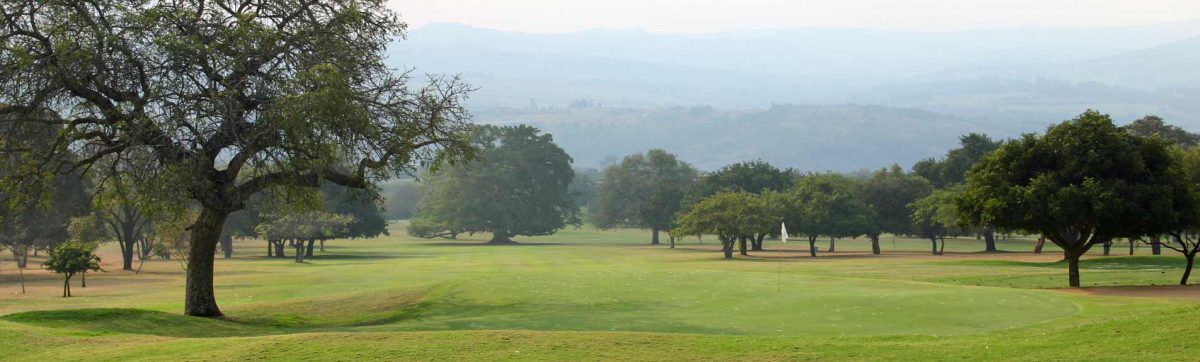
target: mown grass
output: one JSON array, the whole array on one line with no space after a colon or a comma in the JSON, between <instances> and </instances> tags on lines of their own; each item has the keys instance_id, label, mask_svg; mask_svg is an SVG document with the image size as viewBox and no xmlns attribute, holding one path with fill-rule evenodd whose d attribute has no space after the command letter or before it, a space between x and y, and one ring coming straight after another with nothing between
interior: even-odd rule
<instances>
[{"instance_id":1,"label":"mown grass","mask_svg":"<svg viewBox=\"0 0 1200 362\"><path fill-rule=\"evenodd\" d=\"M1197 300L1093 296L1052 290L1065 284L1065 268L1050 248L1040 257L1027 253L1033 242L1025 239L1000 242L1008 253L978 254L983 242L967 239L949 240L946 256L928 256L924 240L884 238L884 256L869 256L865 240L838 240L838 252L807 258L807 245L767 243L768 250L730 261L721 260L712 242L685 238L675 250L647 246L648 234L637 230L600 231L580 228L548 237L523 239L530 245L511 247L481 246L486 234L453 242L420 240L399 236L373 240L335 241L309 264L266 258L262 242L240 241L235 259L218 260L216 286L226 318L217 320L181 317L182 273L174 261L151 261L140 275L121 271L111 248L105 249L105 272L90 276L89 287L76 289L74 298L58 298L59 279L42 271L28 271L30 294L18 295L15 272L0 268L0 348L15 360L111 360L180 358L196 360L279 359L661 360L898 359L1191 359L1195 349L1160 339L1172 333L1193 333L1200 320ZM1164 285L1176 283L1181 260L1173 256L1148 256L1142 247L1136 256L1093 257L1084 262L1084 282L1093 285Z\"/></svg>"}]
</instances>

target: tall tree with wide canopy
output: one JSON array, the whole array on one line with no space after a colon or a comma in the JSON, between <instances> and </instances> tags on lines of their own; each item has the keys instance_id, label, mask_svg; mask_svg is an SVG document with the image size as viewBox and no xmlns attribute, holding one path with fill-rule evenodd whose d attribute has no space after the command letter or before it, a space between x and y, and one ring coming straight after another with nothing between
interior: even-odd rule
<instances>
[{"instance_id":1,"label":"tall tree with wide canopy","mask_svg":"<svg viewBox=\"0 0 1200 362\"><path fill-rule=\"evenodd\" d=\"M698 172L689 164L680 160L674 155L659 149L654 149L642 154L636 154L625 157L621 163L606 168L598 183L598 190L595 206L590 213L593 224L600 228L611 228L621 226L632 226L652 229L651 245L660 245L659 232L669 229L676 214L680 209L684 194L697 178Z\"/></svg>"},{"instance_id":2,"label":"tall tree with wide canopy","mask_svg":"<svg viewBox=\"0 0 1200 362\"><path fill-rule=\"evenodd\" d=\"M511 238L519 235L532 236L552 234L568 225L579 225L579 209L569 191L569 186L574 178L570 157L554 143L551 135L545 134L530 126L499 126L485 125L477 127L473 141L479 150L478 159L457 165L440 168L427 177L427 191L418 207L418 214L409 227L410 234L421 237L434 237L447 234L489 232L493 234L490 244L513 244Z\"/></svg>"},{"instance_id":3,"label":"tall tree with wide canopy","mask_svg":"<svg viewBox=\"0 0 1200 362\"><path fill-rule=\"evenodd\" d=\"M191 229L191 246L186 286L185 315L221 317L213 292L213 255L227 215L241 208L252 195L272 187L318 187L323 180L363 189L383 178L422 166L437 159L470 153L463 133L469 120L461 104L469 88L455 80L432 77L427 85L413 87L407 73L398 73L384 64L387 45L404 35L406 26L382 0L164 1L125 0L103 1L0 1L0 105L0 128L32 122L66 129L43 160L74 150L80 157L66 168L102 172L106 167L91 167L108 155L147 151L157 167L171 174L170 183L198 204L200 211ZM62 118L40 117L47 109Z\"/></svg>"},{"instance_id":4,"label":"tall tree with wide canopy","mask_svg":"<svg viewBox=\"0 0 1200 362\"><path fill-rule=\"evenodd\" d=\"M898 165L876 171L871 178L864 182L860 190L861 198L870 208L874 227L865 235L872 240L872 250L875 255L880 254L879 238L882 233L889 233L895 235L906 235L916 232L912 218L912 203L929 195L933 189L929 181L922 177L908 174Z\"/></svg>"},{"instance_id":5,"label":"tall tree with wide canopy","mask_svg":"<svg viewBox=\"0 0 1200 362\"><path fill-rule=\"evenodd\" d=\"M958 214L972 224L993 225L1009 229L1030 231L1042 235L1064 250L1069 270L1069 286L1080 287L1079 260L1092 246L1115 238L1166 233L1167 226L1162 220L1171 220L1187 207L1186 186L1164 141L1133 136L1115 126L1107 115L1089 110L1072 120L1050 127L1044 135L1027 134L1005 144L995 152L981 160L969 174L967 188L955 198Z\"/></svg>"}]
</instances>

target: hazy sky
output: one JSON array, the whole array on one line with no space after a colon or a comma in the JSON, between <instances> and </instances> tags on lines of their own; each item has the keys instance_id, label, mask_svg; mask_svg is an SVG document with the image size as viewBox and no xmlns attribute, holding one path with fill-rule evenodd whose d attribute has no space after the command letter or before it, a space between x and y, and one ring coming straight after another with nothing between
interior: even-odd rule
<instances>
[{"instance_id":1,"label":"hazy sky","mask_svg":"<svg viewBox=\"0 0 1200 362\"><path fill-rule=\"evenodd\" d=\"M391 0L392 5L415 28L431 23L446 22L461 23L479 27L526 32L564 32L598 28L619 29L638 28L657 33L704 33L735 29L774 29L804 27L856 27L901 30L941 31L1009 27L1101 27L1151 24L1200 18L1200 0L458 0Z\"/></svg>"}]
</instances>

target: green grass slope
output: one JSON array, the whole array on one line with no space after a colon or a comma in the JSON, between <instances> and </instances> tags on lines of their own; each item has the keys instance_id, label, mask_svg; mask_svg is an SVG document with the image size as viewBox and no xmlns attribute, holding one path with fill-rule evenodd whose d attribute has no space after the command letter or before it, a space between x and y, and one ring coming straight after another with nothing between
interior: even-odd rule
<instances>
[{"instance_id":1,"label":"green grass slope","mask_svg":"<svg viewBox=\"0 0 1200 362\"><path fill-rule=\"evenodd\" d=\"M1053 250L1039 256L1028 254L1030 240L1002 241L1006 254L980 254L980 241L950 240L945 256L927 256L924 240L885 239L885 256L869 256L865 240L839 240L838 251L809 259L805 245L767 243L768 250L730 261L721 260L712 242L687 239L675 250L644 245L648 235L636 230L602 231L584 229L524 240L526 246L498 247L478 245L485 237L451 242L420 240L399 236L373 240L334 241L310 263L267 258L261 241L240 241L235 258L217 261L216 295L228 318L215 320L180 316L183 276L176 261L150 261L141 274L121 272L111 246L104 249L106 272L89 275L89 287L75 289L76 298L58 298L59 279L43 271L27 271L29 293L20 295L15 271L0 268L0 347L6 360L160 360L166 358L194 360L362 360L710 360L905 359L1026 360L1030 359L1193 360L1196 350L1183 342L1200 326L1199 300L1173 294L1142 297L1103 296L1054 290L1065 283L1065 271ZM1149 256L1144 248L1135 256L1094 257L1084 262L1085 285L1171 285L1179 275L1179 257Z\"/></svg>"}]
</instances>

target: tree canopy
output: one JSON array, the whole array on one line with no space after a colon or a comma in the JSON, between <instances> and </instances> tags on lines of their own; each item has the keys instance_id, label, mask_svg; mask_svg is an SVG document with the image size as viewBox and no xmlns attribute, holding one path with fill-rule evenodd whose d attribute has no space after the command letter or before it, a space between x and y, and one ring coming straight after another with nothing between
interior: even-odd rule
<instances>
[{"instance_id":1,"label":"tree canopy","mask_svg":"<svg viewBox=\"0 0 1200 362\"><path fill-rule=\"evenodd\" d=\"M778 218L772 217L765 198L761 195L737 191L723 191L703 199L681 214L672 233L678 235L716 235L722 243L722 250L725 259L732 259L734 246L739 239L745 239L767 230L779 227L776 223Z\"/></svg>"},{"instance_id":2,"label":"tree canopy","mask_svg":"<svg viewBox=\"0 0 1200 362\"><path fill-rule=\"evenodd\" d=\"M97 246L95 243L73 242L64 243L56 247L50 252L49 256L44 265L48 269L56 273L64 274L63 293L63 297L71 297L69 280L76 274L88 271L101 271L100 259L94 252Z\"/></svg>"},{"instance_id":3,"label":"tree canopy","mask_svg":"<svg viewBox=\"0 0 1200 362\"><path fill-rule=\"evenodd\" d=\"M686 201L691 203L722 191L739 191L758 194L766 190L774 190L779 191L789 189L798 175L794 170L782 170L764 161L751 161L732 164L724 167L714 172L703 175L696 184L687 194Z\"/></svg>"},{"instance_id":4,"label":"tree canopy","mask_svg":"<svg viewBox=\"0 0 1200 362\"><path fill-rule=\"evenodd\" d=\"M810 244L810 254L815 257L817 253L815 244L818 237L823 235L835 238L860 236L877 229L871 216L869 206L858 197L857 184L852 180L839 174L814 174L801 177L791 191L783 194L784 200L780 202L783 208L784 220L790 232L807 237Z\"/></svg>"},{"instance_id":5,"label":"tree canopy","mask_svg":"<svg viewBox=\"0 0 1200 362\"><path fill-rule=\"evenodd\" d=\"M595 206L590 213L593 224L601 228L610 228L620 226L630 226L648 228L652 230L652 244L659 245L659 230L669 230L675 215L680 209L684 194L695 181L698 173L691 165L678 160L676 156L665 151L655 149L642 154L636 154L625 157L621 163L606 168L598 183L598 188Z\"/></svg>"},{"instance_id":6,"label":"tree canopy","mask_svg":"<svg viewBox=\"0 0 1200 362\"><path fill-rule=\"evenodd\" d=\"M227 215L242 208L251 196L271 187L318 187L323 180L358 188L436 160L470 152L462 134L469 118L460 104L470 88L455 80L433 76L426 86L410 86L410 76L397 73L384 62L388 44L404 35L406 25L380 0L242 2L234 6L222 1L158 2L119 0L86 4L70 1L5 3L5 17L0 20L0 38L4 38L0 68L0 127L7 129L30 123L63 129L53 148L35 158L58 161L68 150L80 151L78 159L66 162L66 169L106 170L95 166L104 156L140 152L152 155L150 161L173 176L168 183L199 205L200 211L191 230L192 246L184 312L194 316L221 316L212 289L213 254ZM48 110L59 117L44 117Z\"/></svg>"},{"instance_id":7,"label":"tree canopy","mask_svg":"<svg viewBox=\"0 0 1200 362\"><path fill-rule=\"evenodd\" d=\"M927 179L937 188L942 188L966 182L968 172L977 161L999 147L1000 143L983 134L972 133L960 137L960 147L949 151L943 158L939 159L930 158L916 163L913 167L913 172Z\"/></svg>"},{"instance_id":8,"label":"tree canopy","mask_svg":"<svg viewBox=\"0 0 1200 362\"><path fill-rule=\"evenodd\" d=\"M569 187L574 178L570 157L554 143L551 136L529 126L502 126L482 125L474 131L474 144L479 150L477 160L441 168L426 176L426 191L418 207L417 216L408 227L411 235L422 237L432 237L462 233L490 232L494 235L490 243L511 244L511 237L520 235L531 236L552 234L568 225L579 225L579 209L569 191Z\"/></svg>"},{"instance_id":9,"label":"tree canopy","mask_svg":"<svg viewBox=\"0 0 1200 362\"><path fill-rule=\"evenodd\" d=\"M908 235L916 232L913 222L911 204L916 201L929 195L932 191L932 186L929 181L922 177L909 174L896 164L891 167L879 170L874 173L871 178L865 181L860 189L861 199L869 206L874 228L865 234L871 238L873 253L880 254L880 249L878 244L880 233L886 233L897 235Z\"/></svg>"},{"instance_id":10,"label":"tree canopy","mask_svg":"<svg viewBox=\"0 0 1200 362\"><path fill-rule=\"evenodd\" d=\"M1159 116L1149 115L1134 121L1123 127L1128 132L1133 135L1140 137L1149 137L1158 136L1167 142L1185 147L1191 147L1200 143L1200 135L1189 132L1177 126L1168 124Z\"/></svg>"},{"instance_id":11,"label":"tree canopy","mask_svg":"<svg viewBox=\"0 0 1200 362\"><path fill-rule=\"evenodd\" d=\"M1069 266L1069 285L1079 287L1078 259L1093 246L1120 237L1131 237L1164 232L1177 215L1191 207L1180 173L1164 141L1135 137L1116 127L1108 116L1095 111L1088 111L1073 119L1050 127L1044 135L1027 134L1000 147L997 151L982 159L969 174L967 187L955 200L959 215L972 224L1031 231L1043 235L1064 250Z\"/></svg>"},{"instance_id":12,"label":"tree canopy","mask_svg":"<svg viewBox=\"0 0 1200 362\"><path fill-rule=\"evenodd\" d=\"M931 242L933 255L939 255L943 253L945 244L943 239L947 236L957 236L965 233L962 227L962 222L954 202L955 197L960 191L958 187L936 190L927 196L914 201L910 206L912 210L911 220L914 224L917 233ZM939 240L942 244L939 249Z\"/></svg>"}]
</instances>

